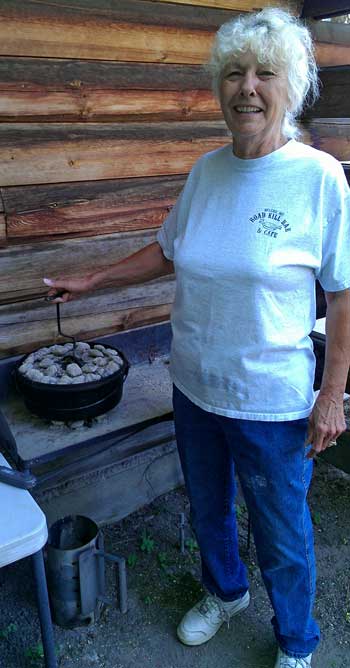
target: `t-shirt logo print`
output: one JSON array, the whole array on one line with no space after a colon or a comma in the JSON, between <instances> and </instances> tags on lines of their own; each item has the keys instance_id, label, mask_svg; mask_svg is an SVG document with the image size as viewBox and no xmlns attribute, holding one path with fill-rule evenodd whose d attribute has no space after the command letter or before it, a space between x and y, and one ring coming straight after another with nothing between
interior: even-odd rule
<instances>
[{"instance_id":1,"label":"t-shirt logo print","mask_svg":"<svg viewBox=\"0 0 350 668\"><path fill-rule=\"evenodd\" d=\"M291 229L285 217L285 213L277 210L265 208L252 216L249 219L251 223L257 224L256 232L273 238L277 238L279 231L283 229L286 232L290 231Z\"/></svg>"}]
</instances>

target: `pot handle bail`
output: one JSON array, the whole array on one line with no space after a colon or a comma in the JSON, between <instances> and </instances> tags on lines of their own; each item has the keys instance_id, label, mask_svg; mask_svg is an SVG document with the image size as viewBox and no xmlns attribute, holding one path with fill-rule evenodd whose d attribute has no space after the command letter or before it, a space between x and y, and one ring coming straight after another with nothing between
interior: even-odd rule
<instances>
[{"instance_id":1,"label":"pot handle bail","mask_svg":"<svg viewBox=\"0 0 350 668\"><path fill-rule=\"evenodd\" d=\"M123 383L124 383L127 377L129 372L130 366L129 362L125 361L125 367L123 375Z\"/></svg>"}]
</instances>

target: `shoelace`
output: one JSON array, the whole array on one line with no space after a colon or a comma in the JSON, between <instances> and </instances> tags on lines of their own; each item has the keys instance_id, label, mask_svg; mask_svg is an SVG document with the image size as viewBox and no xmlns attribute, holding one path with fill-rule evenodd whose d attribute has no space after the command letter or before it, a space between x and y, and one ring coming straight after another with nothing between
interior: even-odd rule
<instances>
[{"instance_id":1,"label":"shoelace","mask_svg":"<svg viewBox=\"0 0 350 668\"><path fill-rule=\"evenodd\" d=\"M281 661L280 666L280 668L309 668L310 664L309 663L306 659L302 658L283 657Z\"/></svg>"},{"instance_id":2,"label":"shoelace","mask_svg":"<svg viewBox=\"0 0 350 668\"><path fill-rule=\"evenodd\" d=\"M213 611L217 612L222 620L227 622L229 625L230 617L229 613L220 605L220 602L211 596L208 596L198 605L198 609L201 614L205 615Z\"/></svg>"}]
</instances>

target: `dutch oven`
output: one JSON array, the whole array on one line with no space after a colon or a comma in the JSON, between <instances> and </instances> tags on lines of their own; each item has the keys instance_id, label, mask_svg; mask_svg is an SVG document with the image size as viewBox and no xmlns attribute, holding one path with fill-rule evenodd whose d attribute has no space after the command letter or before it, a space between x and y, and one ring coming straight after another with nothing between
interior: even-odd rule
<instances>
[{"instance_id":1,"label":"dutch oven","mask_svg":"<svg viewBox=\"0 0 350 668\"><path fill-rule=\"evenodd\" d=\"M26 406L33 413L43 418L61 421L75 421L98 416L115 407L122 398L123 386L129 370L129 364L124 354L118 349L108 344L107 347L117 351L124 364L116 371L108 376L95 381L64 385L43 383L29 379L19 371L19 367L24 363L28 355L21 358L15 365L14 374L16 387L22 395ZM89 342L92 347L96 342Z\"/></svg>"},{"instance_id":2,"label":"dutch oven","mask_svg":"<svg viewBox=\"0 0 350 668\"><path fill-rule=\"evenodd\" d=\"M130 365L124 354L118 349L108 344L107 348L115 350L118 354L122 361L122 365L114 372L105 377L92 381L65 385L44 383L30 379L19 371L19 367L25 362L29 355L38 351L33 351L19 360L16 364L14 370L14 378L17 389L23 396L25 404L30 411L40 417L60 421L76 421L99 416L115 407L122 398L123 385L128 373ZM69 356L75 361L76 338L61 331L60 304L56 302L56 312L58 333L63 337L73 340L73 349ZM56 295L45 297L45 301L50 302L63 293L59 291ZM89 342L91 348L98 342Z\"/></svg>"}]
</instances>

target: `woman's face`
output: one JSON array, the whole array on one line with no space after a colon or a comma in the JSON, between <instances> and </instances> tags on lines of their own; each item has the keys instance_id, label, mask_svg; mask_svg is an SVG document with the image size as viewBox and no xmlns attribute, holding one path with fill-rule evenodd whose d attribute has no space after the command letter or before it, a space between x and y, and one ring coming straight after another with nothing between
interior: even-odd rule
<instances>
[{"instance_id":1,"label":"woman's face","mask_svg":"<svg viewBox=\"0 0 350 668\"><path fill-rule=\"evenodd\" d=\"M255 55L249 51L242 55L223 71L220 86L220 101L225 120L237 144L250 142L267 144L277 137L281 137L281 128L287 105L287 78L284 72L278 71L270 66L258 62Z\"/></svg>"}]
</instances>

